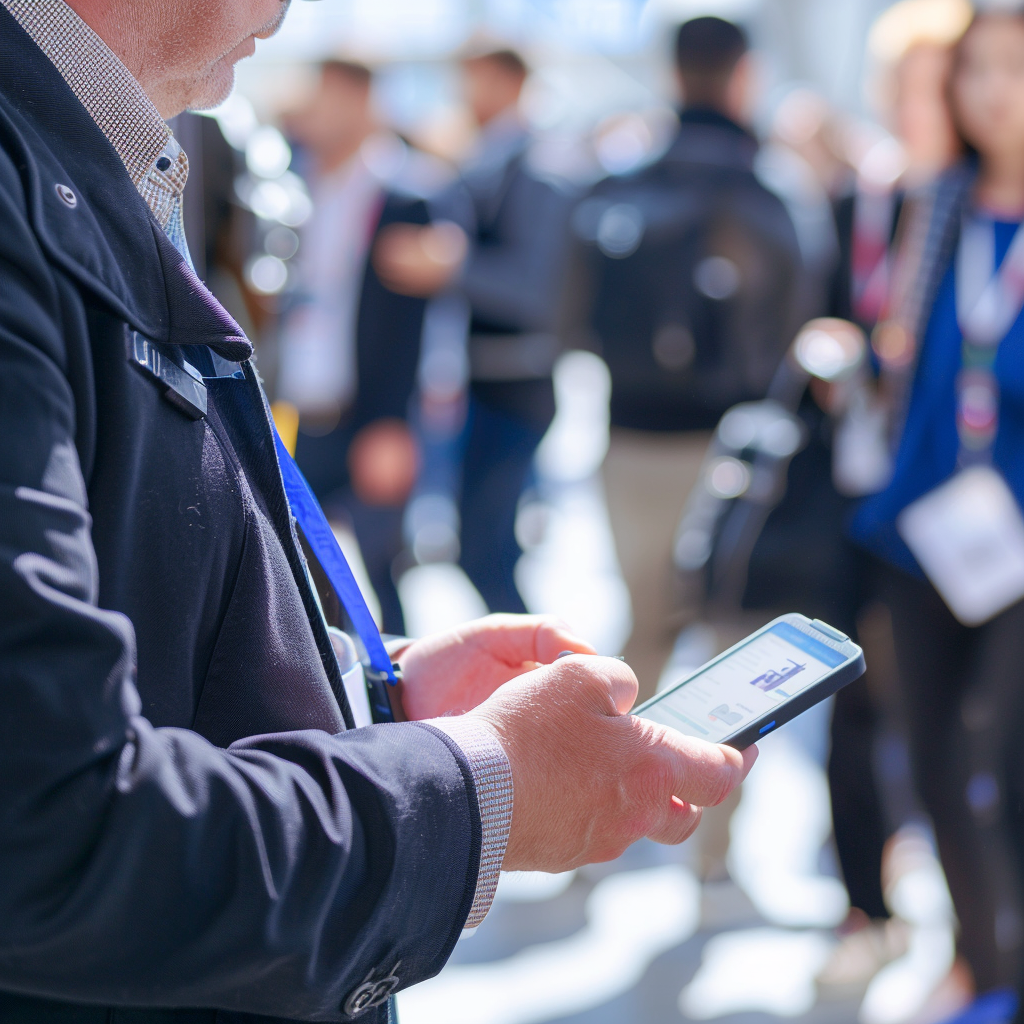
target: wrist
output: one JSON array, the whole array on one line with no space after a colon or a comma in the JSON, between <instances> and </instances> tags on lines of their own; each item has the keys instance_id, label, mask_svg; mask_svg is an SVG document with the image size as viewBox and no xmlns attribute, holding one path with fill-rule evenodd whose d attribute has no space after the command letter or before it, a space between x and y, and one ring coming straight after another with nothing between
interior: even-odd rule
<instances>
[{"instance_id":1,"label":"wrist","mask_svg":"<svg viewBox=\"0 0 1024 1024\"><path fill-rule=\"evenodd\" d=\"M427 724L444 733L462 749L472 772L481 828L481 851L473 903L465 928L474 928L480 924L491 906L510 837L514 799L514 786L512 772L504 749L494 730L490 728L477 716L463 715L428 720Z\"/></svg>"}]
</instances>

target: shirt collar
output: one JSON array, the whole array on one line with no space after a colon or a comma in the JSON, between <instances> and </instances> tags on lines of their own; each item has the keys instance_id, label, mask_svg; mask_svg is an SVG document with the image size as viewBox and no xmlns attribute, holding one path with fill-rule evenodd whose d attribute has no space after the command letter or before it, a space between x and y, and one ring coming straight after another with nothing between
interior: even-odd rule
<instances>
[{"instance_id":1,"label":"shirt collar","mask_svg":"<svg viewBox=\"0 0 1024 1024\"><path fill-rule=\"evenodd\" d=\"M133 182L159 222L166 230L178 206L188 178L188 159L157 110L136 79L102 39L62 0L0 0L1 3L47 56L116 151Z\"/></svg>"}]
</instances>

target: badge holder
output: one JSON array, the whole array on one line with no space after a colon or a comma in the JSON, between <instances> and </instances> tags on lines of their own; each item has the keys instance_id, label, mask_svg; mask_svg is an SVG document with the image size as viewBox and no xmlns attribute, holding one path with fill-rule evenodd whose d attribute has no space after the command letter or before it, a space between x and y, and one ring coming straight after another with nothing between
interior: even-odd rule
<instances>
[{"instance_id":1,"label":"badge holder","mask_svg":"<svg viewBox=\"0 0 1024 1024\"><path fill-rule=\"evenodd\" d=\"M1024 597L1024 519L1016 500L1002 476L990 466L977 466L964 470L905 509L897 519L897 529L923 569L956 618L966 626L979 626Z\"/></svg>"}]
</instances>

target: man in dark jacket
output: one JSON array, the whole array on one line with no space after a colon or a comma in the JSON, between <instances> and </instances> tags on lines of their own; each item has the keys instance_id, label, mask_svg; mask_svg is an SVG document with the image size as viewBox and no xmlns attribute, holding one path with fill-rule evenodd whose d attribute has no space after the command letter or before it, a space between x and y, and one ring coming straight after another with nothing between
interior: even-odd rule
<instances>
[{"instance_id":1,"label":"man in dark jacket","mask_svg":"<svg viewBox=\"0 0 1024 1024\"><path fill-rule=\"evenodd\" d=\"M458 283L471 308L469 351L470 387L470 423L463 469L461 564L492 612L525 612L513 574L521 552L514 533L517 507L528 478L536 450L555 415L552 369L557 353L555 321L567 249L570 200L566 192L537 172L531 161L531 138L517 107L529 69L514 51L502 50L471 57L463 65L469 107L481 130L478 150L462 170L462 185L470 201L467 225L471 246Z\"/></svg>"},{"instance_id":2,"label":"man in dark jacket","mask_svg":"<svg viewBox=\"0 0 1024 1024\"><path fill-rule=\"evenodd\" d=\"M460 182L440 198L469 241L438 282L461 293L469 307L469 420L462 470L460 563L492 612L526 611L513 572L522 553L515 535L516 508L526 485L536 451L555 414L552 372L558 351L556 323L565 267L572 201L567 191L534 167L532 138L518 108L528 71L525 61L512 50L497 50L470 56L463 63L467 104L480 132L475 150L463 167ZM419 277L433 264L411 233L406 247L389 255L386 279L409 294L429 294Z\"/></svg>"},{"instance_id":3,"label":"man in dark jacket","mask_svg":"<svg viewBox=\"0 0 1024 1024\"><path fill-rule=\"evenodd\" d=\"M308 104L289 119L289 134L302 148L316 213L302 230L297 279L282 329L277 396L298 408L300 420L295 457L331 521L354 530L367 573L380 604L383 630L394 635L404 633L404 619L391 568L402 548L403 509L416 479L417 451L407 420L416 384L426 306L425 299L401 295L383 286L370 258L376 241L396 224L425 224L430 220L418 166L427 162L377 123L372 111L372 75L367 67L349 62L327 61L321 66L319 84Z\"/></svg>"},{"instance_id":4,"label":"man in dark jacket","mask_svg":"<svg viewBox=\"0 0 1024 1024\"><path fill-rule=\"evenodd\" d=\"M485 915L501 867L555 870L614 854L641 835L679 843L753 759L651 728L626 715L637 688L628 668L594 657L556 658L563 649L590 650L555 623L534 619L487 620L395 651L405 679L389 691L396 716L418 721L354 729L360 663L338 663L325 620L339 623L338 594L299 544L319 522L286 498L277 448L246 338L193 274L180 223L187 159L163 121L186 107L218 104L231 86L233 64L278 26L287 6L278 0L48 0L0 0L0 1020L5 1022L387 1020L390 993L438 972L462 928ZM364 628L361 635L371 655L381 639Z\"/></svg>"},{"instance_id":5,"label":"man in dark jacket","mask_svg":"<svg viewBox=\"0 0 1024 1024\"><path fill-rule=\"evenodd\" d=\"M697 479L712 431L725 410L739 402L761 398L798 324L797 291L800 256L794 227L784 205L754 175L758 141L743 126L751 81L747 39L740 28L718 18L704 17L683 24L677 36L676 64L684 100L679 134L661 160L629 177L606 179L582 204L574 221L586 244L591 296L587 304L589 329L611 370L611 442L604 468L607 501L619 559L631 596L634 629L624 655L639 677L643 694L652 694L687 613L673 602L673 538L686 499Z\"/></svg>"}]
</instances>

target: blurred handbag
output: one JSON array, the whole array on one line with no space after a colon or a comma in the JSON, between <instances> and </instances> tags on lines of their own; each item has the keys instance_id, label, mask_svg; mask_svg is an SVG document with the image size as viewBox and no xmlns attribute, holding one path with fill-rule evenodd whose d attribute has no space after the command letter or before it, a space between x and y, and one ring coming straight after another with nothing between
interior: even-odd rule
<instances>
[{"instance_id":1,"label":"blurred handbag","mask_svg":"<svg viewBox=\"0 0 1024 1024\"><path fill-rule=\"evenodd\" d=\"M809 382L815 378L833 385L854 382L866 373L867 341L862 331L853 323L828 318L812 321L800 332L776 374L767 399L730 408L717 426L700 478L685 507L676 535L674 555L681 596L688 606L703 607L706 613L731 615L748 608L802 607L817 613L831 603L829 589L844 585L850 574L847 562L853 555L842 534L847 502L831 484L831 449L825 436L831 422L806 395Z\"/></svg>"}]
</instances>

